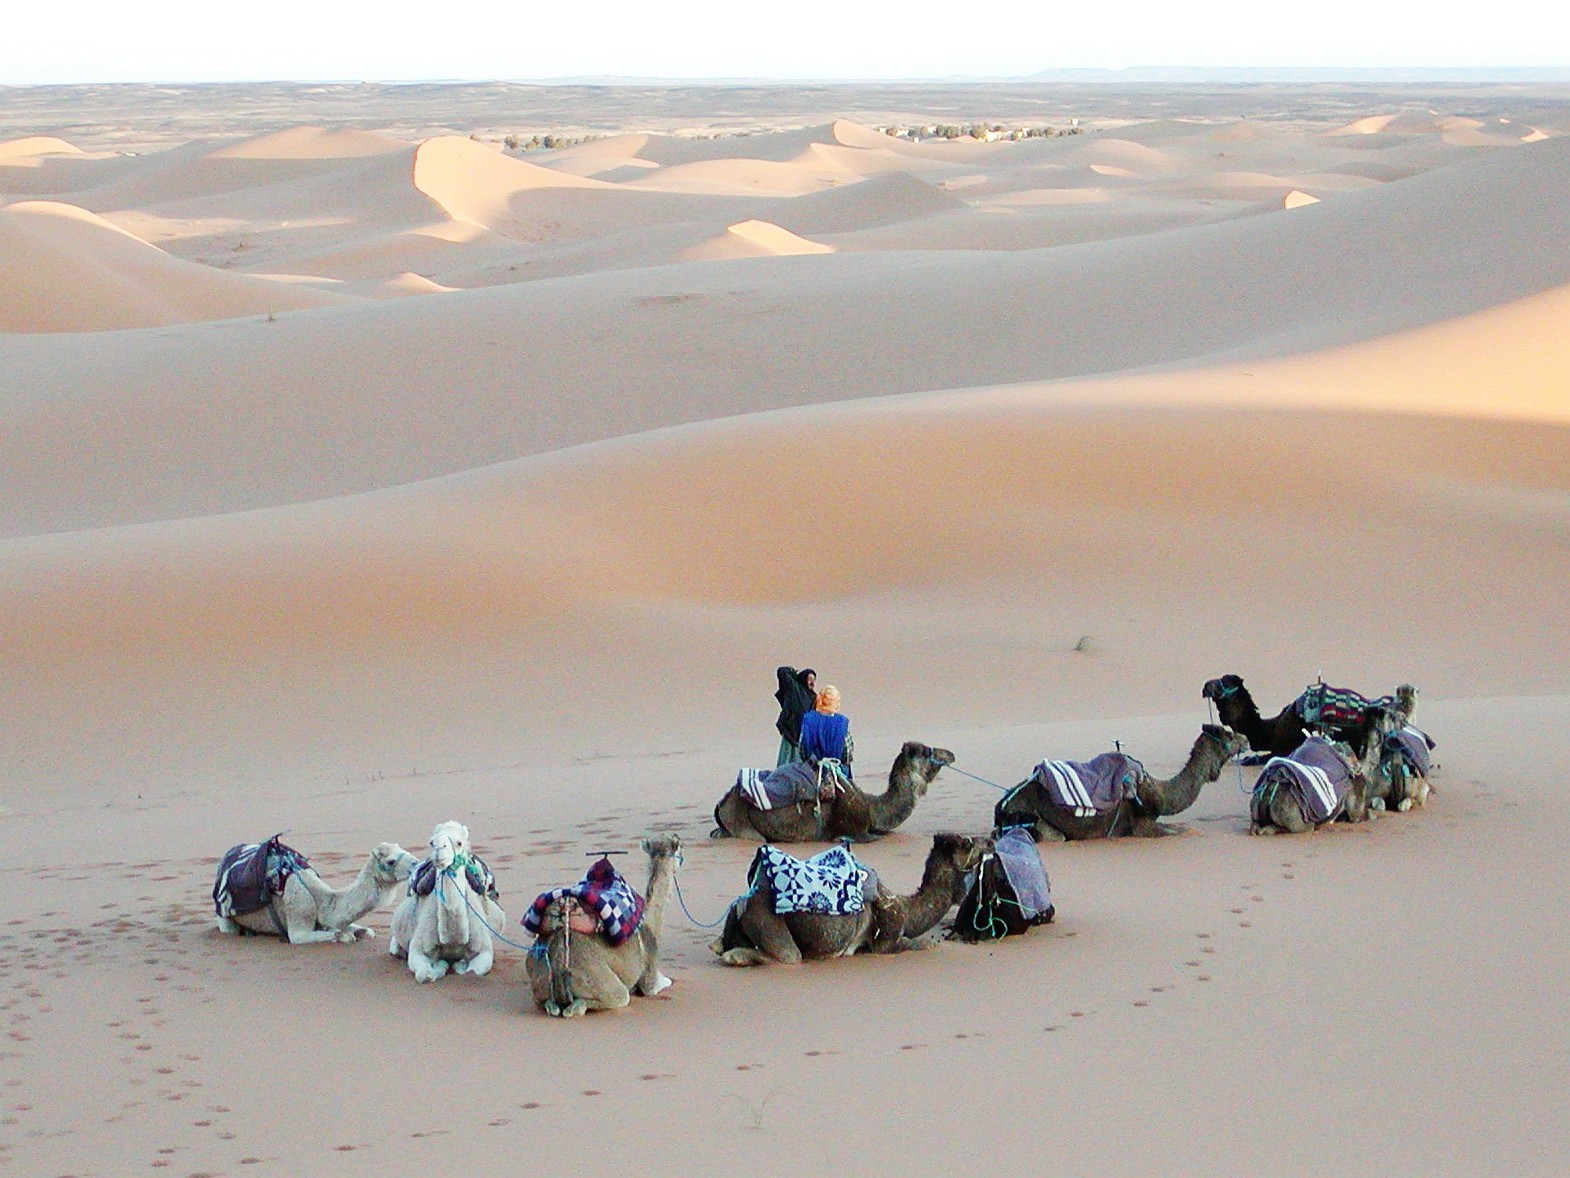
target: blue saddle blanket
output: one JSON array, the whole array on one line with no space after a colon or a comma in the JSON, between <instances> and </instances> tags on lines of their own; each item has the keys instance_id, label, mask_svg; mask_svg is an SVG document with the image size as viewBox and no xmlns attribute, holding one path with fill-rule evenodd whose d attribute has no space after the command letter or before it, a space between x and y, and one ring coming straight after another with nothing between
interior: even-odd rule
<instances>
[{"instance_id":1,"label":"blue saddle blanket","mask_svg":"<svg viewBox=\"0 0 1570 1178\"><path fill-rule=\"evenodd\" d=\"M756 888L766 881L773 891L775 913L782 914L800 912L843 915L859 913L864 908L868 891L875 888L875 877L857 862L848 849L841 847L830 848L806 860L799 859L765 843L756 853L748 875L749 885Z\"/></svg>"},{"instance_id":2,"label":"blue saddle blanket","mask_svg":"<svg viewBox=\"0 0 1570 1178\"><path fill-rule=\"evenodd\" d=\"M1406 725L1400 730L1390 733L1385 739L1384 746L1387 752L1397 754L1405 761L1408 771L1416 776L1427 777L1431 769L1431 751L1436 746L1431 737L1413 725Z\"/></svg>"}]
</instances>

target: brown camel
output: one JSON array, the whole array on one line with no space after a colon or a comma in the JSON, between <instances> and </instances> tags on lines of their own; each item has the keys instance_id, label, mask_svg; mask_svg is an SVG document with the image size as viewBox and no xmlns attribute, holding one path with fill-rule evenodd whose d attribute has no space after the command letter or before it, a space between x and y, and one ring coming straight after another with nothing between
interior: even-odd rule
<instances>
[{"instance_id":1,"label":"brown camel","mask_svg":"<svg viewBox=\"0 0 1570 1178\"><path fill-rule=\"evenodd\" d=\"M623 944L614 947L594 929L594 918L569 897L557 898L546 910L536 942L538 948L524 960L535 1004L554 1017L574 1017L592 1010L608 1010L627 1006L633 993L652 997L669 987L672 981L659 970L658 951L664 911L673 889L675 873L681 861L681 841L674 833L644 838L642 845L650 860L644 912L636 930ZM573 917L588 921L580 930Z\"/></svg>"},{"instance_id":2,"label":"brown camel","mask_svg":"<svg viewBox=\"0 0 1570 1178\"><path fill-rule=\"evenodd\" d=\"M735 966L763 965L770 961L792 964L805 960L848 956L861 951L885 954L926 947L917 939L936 926L965 893L968 873L978 866L992 844L989 838L950 834L935 835L919 889L910 895L893 895L880 885L861 912L844 915L807 912L776 914L772 888L765 877L751 891L731 906L721 937L710 945L725 964Z\"/></svg>"},{"instance_id":3,"label":"brown camel","mask_svg":"<svg viewBox=\"0 0 1570 1178\"><path fill-rule=\"evenodd\" d=\"M1245 746L1244 736L1223 726L1205 724L1192 747L1186 764L1171 779L1152 778L1133 758L1124 758L1133 776L1128 797L1109 809L1082 815L1059 804L1035 775L1015 787L998 802L994 813L995 827L1026 826L1038 840L1075 841L1122 836L1155 837L1178 833L1179 829L1156 820L1185 811L1194 804L1203 785L1215 781L1230 758Z\"/></svg>"},{"instance_id":4,"label":"brown camel","mask_svg":"<svg viewBox=\"0 0 1570 1178\"><path fill-rule=\"evenodd\" d=\"M1292 788L1290 778L1271 771L1279 758L1272 758L1260 775L1251 798L1251 835L1300 834L1337 821L1360 823L1368 820L1370 782L1378 773L1386 736L1398 727L1398 714L1380 707L1370 708L1367 752L1360 756L1349 744L1313 734L1287 760L1333 768L1333 758L1338 758L1346 770L1344 780L1329 782L1338 799L1316 814L1301 790Z\"/></svg>"},{"instance_id":5,"label":"brown camel","mask_svg":"<svg viewBox=\"0 0 1570 1178\"><path fill-rule=\"evenodd\" d=\"M904 743L889 772L887 790L881 794L867 794L852 783L846 783L828 799L812 799L768 810L758 808L743 795L739 785L733 785L714 807L715 828L710 835L715 838L734 837L773 843L840 840L871 841L893 831L911 815L919 798L924 795L940 770L955 760L951 751L911 741Z\"/></svg>"}]
</instances>

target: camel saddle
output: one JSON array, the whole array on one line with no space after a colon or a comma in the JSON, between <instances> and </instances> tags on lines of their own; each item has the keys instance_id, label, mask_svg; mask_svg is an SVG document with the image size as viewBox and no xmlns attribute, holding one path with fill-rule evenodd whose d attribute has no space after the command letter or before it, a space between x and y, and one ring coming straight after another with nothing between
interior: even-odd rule
<instances>
[{"instance_id":1,"label":"camel saddle","mask_svg":"<svg viewBox=\"0 0 1570 1178\"><path fill-rule=\"evenodd\" d=\"M219 863L212 893L216 915L230 918L271 908L273 898L282 893L290 875L310 866L306 856L280 842L281 833L261 843L235 845L228 850ZM281 934L283 929L274 911L273 919Z\"/></svg>"},{"instance_id":2,"label":"camel saddle","mask_svg":"<svg viewBox=\"0 0 1570 1178\"><path fill-rule=\"evenodd\" d=\"M1256 798L1277 789L1284 789L1297 801L1306 819L1316 825L1329 822L1342 810L1353 775L1345 759L1327 738L1312 734L1288 757L1272 757L1265 765L1256 781L1253 793Z\"/></svg>"},{"instance_id":3,"label":"camel saddle","mask_svg":"<svg viewBox=\"0 0 1570 1178\"><path fill-rule=\"evenodd\" d=\"M744 799L757 809L768 810L787 807L805 801L815 801L819 795L819 770L804 762L790 762L772 770L744 768L738 771L736 785Z\"/></svg>"},{"instance_id":4,"label":"camel saddle","mask_svg":"<svg viewBox=\"0 0 1570 1178\"><path fill-rule=\"evenodd\" d=\"M492 869L478 855L468 854L463 857L463 868L470 888L474 893L495 901L500 899ZM409 880L409 894L420 896L429 895L434 890L437 879L441 872L433 860L428 859L421 862L415 869Z\"/></svg>"},{"instance_id":5,"label":"camel saddle","mask_svg":"<svg viewBox=\"0 0 1570 1178\"><path fill-rule=\"evenodd\" d=\"M1122 753L1103 753L1087 762L1041 761L1033 771L1032 780L1040 784L1054 805L1084 819L1110 811L1134 797L1135 785L1143 768L1139 761Z\"/></svg>"},{"instance_id":6,"label":"camel saddle","mask_svg":"<svg viewBox=\"0 0 1570 1178\"><path fill-rule=\"evenodd\" d=\"M633 936L640 925L646 902L616 870L607 857L602 857L588 871L584 879L575 885L553 889L537 897L521 920L522 928L536 936L540 933L545 913L551 903L562 898L573 898L586 911L596 917L598 934L612 947L622 945Z\"/></svg>"},{"instance_id":7,"label":"camel saddle","mask_svg":"<svg viewBox=\"0 0 1570 1178\"><path fill-rule=\"evenodd\" d=\"M877 895L876 875L860 864L846 847L832 847L804 861L766 843L758 849L748 872L749 887L755 890L765 881L771 887L775 914L802 912L829 915L847 915L862 912L868 896Z\"/></svg>"},{"instance_id":8,"label":"camel saddle","mask_svg":"<svg viewBox=\"0 0 1570 1178\"><path fill-rule=\"evenodd\" d=\"M1387 735L1384 742L1384 750L1401 757L1410 773L1422 777L1427 777L1431 769L1431 752L1435 746L1433 739L1414 725L1406 725L1401 729Z\"/></svg>"},{"instance_id":9,"label":"camel saddle","mask_svg":"<svg viewBox=\"0 0 1570 1178\"><path fill-rule=\"evenodd\" d=\"M1394 696L1388 695L1372 699L1350 689L1333 687L1319 682L1308 687L1293 703L1292 710L1306 725L1344 728L1358 725L1370 709L1376 707L1393 710L1396 703Z\"/></svg>"}]
</instances>

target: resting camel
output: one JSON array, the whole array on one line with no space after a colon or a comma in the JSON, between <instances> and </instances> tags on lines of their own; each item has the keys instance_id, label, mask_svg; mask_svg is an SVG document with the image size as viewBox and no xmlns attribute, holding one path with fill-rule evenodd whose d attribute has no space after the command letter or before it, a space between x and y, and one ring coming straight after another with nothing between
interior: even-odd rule
<instances>
[{"instance_id":1,"label":"resting camel","mask_svg":"<svg viewBox=\"0 0 1570 1178\"><path fill-rule=\"evenodd\" d=\"M264 907L247 912L219 910L215 924L220 932L235 935L254 933L281 935L289 944L346 943L376 935L373 929L355 922L390 900L401 883L409 878L416 859L396 843L382 842L373 849L353 882L346 889L333 890L299 857L300 865L288 871L282 890L271 894ZM219 882L236 852L247 848L244 844L231 849L219 866ZM272 845L294 857L295 853L273 840L259 845L262 855ZM219 888L215 885L215 902L219 901Z\"/></svg>"},{"instance_id":2,"label":"resting camel","mask_svg":"<svg viewBox=\"0 0 1570 1178\"><path fill-rule=\"evenodd\" d=\"M845 915L810 912L776 913L772 886L762 877L751 891L730 907L721 936L709 946L726 965L753 966L775 961L786 964L851 955L861 951L886 954L926 947L917 939L935 927L966 892L967 874L978 866L991 845L989 838L939 833L927 857L922 881L916 892L900 897L879 886L860 912Z\"/></svg>"},{"instance_id":3,"label":"resting camel","mask_svg":"<svg viewBox=\"0 0 1570 1178\"><path fill-rule=\"evenodd\" d=\"M1433 788L1429 780L1432 768L1431 753L1432 743L1424 732L1411 725L1404 725L1385 737L1382 752L1371 773L1367 792L1370 809L1391 810L1403 812L1426 805Z\"/></svg>"},{"instance_id":4,"label":"resting camel","mask_svg":"<svg viewBox=\"0 0 1570 1178\"><path fill-rule=\"evenodd\" d=\"M1370 780L1377 774L1386 736L1398 727L1398 715L1381 707L1370 708L1367 751L1360 756L1351 745L1316 734L1310 736L1287 758L1273 757L1261 772L1251 798L1251 835L1301 834L1339 820L1358 824L1368 820ZM1318 800L1309 785L1280 767L1282 761L1308 765L1321 769L1323 793ZM1337 760L1343 773L1337 773Z\"/></svg>"},{"instance_id":5,"label":"resting camel","mask_svg":"<svg viewBox=\"0 0 1570 1178\"><path fill-rule=\"evenodd\" d=\"M431 834L429 863L433 878L429 893L408 895L393 914L388 952L406 960L417 981L425 984L450 972L482 977L492 968L494 951L491 930L506 921L502 908L482 889L477 889L474 882L480 872L489 873L471 852L469 829L458 821L438 823Z\"/></svg>"},{"instance_id":6,"label":"resting camel","mask_svg":"<svg viewBox=\"0 0 1570 1178\"><path fill-rule=\"evenodd\" d=\"M1316 727L1336 739L1345 741L1356 732L1356 725L1340 724L1312 725L1297 711L1297 699L1268 720L1264 718L1240 676L1229 674L1206 682L1202 689L1202 696L1215 702L1218 716L1222 723L1243 734L1251 748L1259 752L1280 756L1288 755L1300 746L1305 736ZM1395 711L1409 720L1415 711L1417 690L1409 684L1402 684L1394 693ZM1354 750L1360 756L1367 750L1358 744Z\"/></svg>"},{"instance_id":7,"label":"resting camel","mask_svg":"<svg viewBox=\"0 0 1570 1178\"><path fill-rule=\"evenodd\" d=\"M735 837L773 843L840 840L871 841L893 831L912 814L918 798L924 795L941 768L954 762L953 752L916 742L906 742L892 764L885 793L869 795L849 782L827 800L812 799L773 809L760 809L745 798L739 785L733 785L714 807L715 826L711 838Z\"/></svg>"},{"instance_id":8,"label":"resting camel","mask_svg":"<svg viewBox=\"0 0 1570 1178\"><path fill-rule=\"evenodd\" d=\"M645 908L635 933L621 945L613 947L596 929L596 918L571 897L556 898L546 909L534 951L524 960L534 1002L550 1016L575 1017L592 1010L609 1010L627 1006L633 993L653 997L672 984L658 967L658 941L662 930L663 913L673 887L675 873L681 862L681 841L675 834L646 837L641 845L650 858Z\"/></svg>"},{"instance_id":9,"label":"resting camel","mask_svg":"<svg viewBox=\"0 0 1570 1178\"><path fill-rule=\"evenodd\" d=\"M1039 841L1075 841L1124 836L1157 837L1181 832L1156 820L1183 812L1194 804L1203 786L1216 780L1229 759L1246 745L1242 735L1222 726L1205 724L1192 747L1186 764L1171 779L1152 778L1134 758L1122 757L1130 775L1125 798L1108 809L1081 814L1058 803L1039 776L1034 775L1007 793L994 808L995 827L1026 826Z\"/></svg>"}]
</instances>

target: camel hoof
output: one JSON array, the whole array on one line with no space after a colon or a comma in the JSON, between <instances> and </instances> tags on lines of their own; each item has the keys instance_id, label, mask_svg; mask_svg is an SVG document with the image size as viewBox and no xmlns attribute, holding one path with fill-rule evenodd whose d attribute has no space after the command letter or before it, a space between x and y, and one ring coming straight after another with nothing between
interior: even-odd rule
<instances>
[{"instance_id":1,"label":"camel hoof","mask_svg":"<svg viewBox=\"0 0 1570 1178\"><path fill-rule=\"evenodd\" d=\"M1410 798L1404 798L1399 804L1397 809L1401 812L1407 812L1414 808L1414 800Z\"/></svg>"},{"instance_id":2,"label":"camel hoof","mask_svg":"<svg viewBox=\"0 0 1570 1178\"><path fill-rule=\"evenodd\" d=\"M1249 834L1256 836L1272 836L1280 833L1280 829L1272 825L1263 825L1257 824L1251 824Z\"/></svg>"},{"instance_id":3,"label":"camel hoof","mask_svg":"<svg viewBox=\"0 0 1570 1178\"><path fill-rule=\"evenodd\" d=\"M640 988L643 995L652 997L664 991L672 985L672 980L661 973L657 973L653 981L648 986Z\"/></svg>"},{"instance_id":4,"label":"camel hoof","mask_svg":"<svg viewBox=\"0 0 1570 1178\"><path fill-rule=\"evenodd\" d=\"M709 834L709 838L714 839L721 839L731 837L729 833L720 827L716 826Z\"/></svg>"},{"instance_id":5,"label":"camel hoof","mask_svg":"<svg viewBox=\"0 0 1570 1178\"><path fill-rule=\"evenodd\" d=\"M438 980L448 972L448 964L443 961L439 961L429 968L417 968L412 971L417 982L423 984Z\"/></svg>"},{"instance_id":6,"label":"camel hoof","mask_svg":"<svg viewBox=\"0 0 1570 1178\"><path fill-rule=\"evenodd\" d=\"M739 967L761 966L767 962L767 957L755 949L737 947L726 951L720 954L721 961L728 966Z\"/></svg>"},{"instance_id":7,"label":"camel hoof","mask_svg":"<svg viewBox=\"0 0 1570 1178\"><path fill-rule=\"evenodd\" d=\"M1384 811L1386 807L1384 799L1378 797L1369 800L1368 805L1369 810L1374 811Z\"/></svg>"},{"instance_id":8,"label":"camel hoof","mask_svg":"<svg viewBox=\"0 0 1570 1178\"><path fill-rule=\"evenodd\" d=\"M460 960L451 964L451 970L454 974L461 975L470 972L470 963L466 960Z\"/></svg>"}]
</instances>

